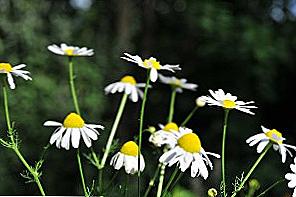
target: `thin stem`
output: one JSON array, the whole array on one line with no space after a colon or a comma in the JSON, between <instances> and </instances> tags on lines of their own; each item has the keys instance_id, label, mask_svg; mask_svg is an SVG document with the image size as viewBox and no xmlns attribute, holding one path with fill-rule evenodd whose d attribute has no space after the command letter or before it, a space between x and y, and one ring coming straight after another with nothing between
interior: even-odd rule
<instances>
[{"instance_id":1,"label":"thin stem","mask_svg":"<svg viewBox=\"0 0 296 197\"><path fill-rule=\"evenodd\" d=\"M162 195L160 196L165 197L167 193L169 188L173 181L178 171L178 166L176 166L176 167L168 182L168 183L163 191Z\"/></svg>"},{"instance_id":2,"label":"thin stem","mask_svg":"<svg viewBox=\"0 0 296 197\"><path fill-rule=\"evenodd\" d=\"M257 196L258 197L265 195L266 193L277 185L285 181L285 179L281 179L279 180L274 183L269 187Z\"/></svg>"},{"instance_id":3,"label":"thin stem","mask_svg":"<svg viewBox=\"0 0 296 197\"><path fill-rule=\"evenodd\" d=\"M8 103L7 88L6 90L7 86L7 85L6 81L4 81L3 90L4 103L5 115L7 125L8 129L8 130L10 133L12 129L11 124L9 113Z\"/></svg>"},{"instance_id":4,"label":"thin stem","mask_svg":"<svg viewBox=\"0 0 296 197\"><path fill-rule=\"evenodd\" d=\"M23 164L27 169L33 176L34 177L34 181L35 181L39 189L42 196L45 196L45 193L38 177L38 172L37 172L30 166L29 165L26 161L22 155L19 151L18 148L15 148L13 149Z\"/></svg>"},{"instance_id":5,"label":"thin stem","mask_svg":"<svg viewBox=\"0 0 296 197\"><path fill-rule=\"evenodd\" d=\"M150 180L149 185L144 195L144 197L147 197L150 191L154 185L155 181L155 180L157 177L159 172L162 165L163 164L159 163L157 168L152 179Z\"/></svg>"},{"instance_id":6,"label":"thin stem","mask_svg":"<svg viewBox=\"0 0 296 197\"><path fill-rule=\"evenodd\" d=\"M172 188L174 188L177 183L183 175L184 174L181 170L180 172L176 179L172 185Z\"/></svg>"},{"instance_id":7,"label":"thin stem","mask_svg":"<svg viewBox=\"0 0 296 197\"><path fill-rule=\"evenodd\" d=\"M227 124L229 112L229 110L225 109L224 121L223 130L222 147L222 157L221 161L222 173L222 182L223 192L223 196L226 197L226 187L225 170L225 148L226 138Z\"/></svg>"},{"instance_id":8,"label":"thin stem","mask_svg":"<svg viewBox=\"0 0 296 197\"><path fill-rule=\"evenodd\" d=\"M176 90L177 89L173 88L172 91L170 103L170 107L168 119L168 124L170 121L171 123L173 119L174 109L176 94Z\"/></svg>"},{"instance_id":9,"label":"thin stem","mask_svg":"<svg viewBox=\"0 0 296 197\"><path fill-rule=\"evenodd\" d=\"M77 160L80 174L83 188L84 192L84 195L87 196L88 196L88 192L87 192L85 183L84 178L82 166L80 156L80 152L78 148L77 150Z\"/></svg>"},{"instance_id":10,"label":"thin stem","mask_svg":"<svg viewBox=\"0 0 296 197\"><path fill-rule=\"evenodd\" d=\"M141 107L140 116L139 134L139 140L138 157L138 191L138 197L142 196L141 195L141 183L140 178L141 174L140 169L140 159L142 143L142 138L143 126L144 116L145 108L147 97L148 90L150 81L150 75L151 69L148 69L147 72L147 78L144 93L143 99Z\"/></svg>"},{"instance_id":11,"label":"thin stem","mask_svg":"<svg viewBox=\"0 0 296 197\"><path fill-rule=\"evenodd\" d=\"M157 190L157 197L160 197L162 192L163 185L165 172L165 166L166 168L165 164L161 164L161 165L160 171L159 182ZM164 152L166 152L165 150Z\"/></svg>"},{"instance_id":12,"label":"thin stem","mask_svg":"<svg viewBox=\"0 0 296 197\"><path fill-rule=\"evenodd\" d=\"M71 93L73 101L74 106L76 113L80 115L80 110L79 108L77 96L75 87L74 78L74 71L73 66L72 57L69 57L69 81ZM89 196L88 195L86 188L85 181L83 173L83 170L80 157L80 152L78 147L77 152L77 160L79 168L80 175L84 193L85 196Z\"/></svg>"},{"instance_id":13,"label":"thin stem","mask_svg":"<svg viewBox=\"0 0 296 197\"><path fill-rule=\"evenodd\" d=\"M101 169L99 169L98 182L98 192L100 196L100 192L101 194L103 190L103 170Z\"/></svg>"},{"instance_id":14,"label":"thin stem","mask_svg":"<svg viewBox=\"0 0 296 197\"><path fill-rule=\"evenodd\" d=\"M174 88L173 87L170 101L170 106L168 119L168 123L172 122L173 120L174 110L176 94L176 89ZM158 186L157 193L157 197L160 197L162 192L163 185L165 173L165 168L166 168L165 164L161 164L161 168L160 173ZM163 151L163 152L167 152L167 147L165 147Z\"/></svg>"},{"instance_id":15,"label":"thin stem","mask_svg":"<svg viewBox=\"0 0 296 197\"><path fill-rule=\"evenodd\" d=\"M104 168L106 160L107 160L108 154L109 154L112 143L117 129L125 106L128 96L127 94L124 94L121 101L116 117L111 130L107 143L104 154L102 158L102 160L99 168L101 169Z\"/></svg>"},{"instance_id":16,"label":"thin stem","mask_svg":"<svg viewBox=\"0 0 296 197\"><path fill-rule=\"evenodd\" d=\"M4 102L4 106L6 121L8 129L9 136L12 144L12 148L16 154L23 164L32 175L34 178L34 180L38 187L42 196L45 196L45 193L39 179L39 173L29 165L24 158L20 152L16 143L14 137L13 129L11 125L10 118L8 103L7 88L7 84L5 80L4 79L3 92Z\"/></svg>"},{"instance_id":17,"label":"thin stem","mask_svg":"<svg viewBox=\"0 0 296 197\"><path fill-rule=\"evenodd\" d=\"M75 109L76 113L80 115L80 111L78 103L76 91L75 87L74 78L75 78L74 75L74 71L73 66L72 57L69 57L69 78L70 88L72 96L73 102Z\"/></svg>"},{"instance_id":18,"label":"thin stem","mask_svg":"<svg viewBox=\"0 0 296 197\"><path fill-rule=\"evenodd\" d=\"M262 159L270 148L272 147L272 143L269 143L265 148L263 152L260 155L249 171L248 173L240 184L237 190L235 191L234 192L231 197L235 197L239 191L243 188L245 183L249 178L250 176L253 172Z\"/></svg>"},{"instance_id":19,"label":"thin stem","mask_svg":"<svg viewBox=\"0 0 296 197\"><path fill-rule=\"evenodd\" d=\"M198 108L198 106L195 106L194 108L186 118L181 124L181 126L185 126L195 113Z\"/></svg>"}]
</instances>

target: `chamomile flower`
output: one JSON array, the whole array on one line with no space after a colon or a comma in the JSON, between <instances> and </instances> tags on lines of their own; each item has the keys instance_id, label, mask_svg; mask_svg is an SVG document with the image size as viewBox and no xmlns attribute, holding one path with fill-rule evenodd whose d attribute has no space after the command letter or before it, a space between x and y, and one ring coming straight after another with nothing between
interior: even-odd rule
<instances>
[{"instance_id":1,"label":"chamomile flower","mask_svg":"<svg viewBox=\"0 0 296 197\"><path fill-rule=\"evenodd\" d=\"M55 44L47 46L48 50L56 54L60 55L73 57L74 56L92 56L94 53L93 49L89 49L85 47L79 48L81 47L73 46L68 46L67 44L63 43L60 46L60 47Z\"/></svg>"},{"instance_id":2,"label":"chamomile flower","mask_svg":"<svg viewBox=\"0 0 296 197\"><path fill-rule=\"evenodd\" d=\"M183 79L179 79L173 76L171 77L167 77L160 74L159 73L159 78L162 83L170 85L174 88L175 88L177 92L182 93L184 88L192 91L196 91L196 89L198 86L197 84L189 83L187 83L187 79L181 78Z\"/></svg>"},{"instance_id":3,"label":"chamomile flower","mask_svg":"<svg viewBox=\"0 0 296 197\"><path fill-rule=\"evenodd\" d=\"M51 137L50 140L50 144L56 143L56 147L59 148L61 147L67 149L65 150L70 150L70 145L71 143L73 148L78 148L79 146L81 135L82 137L84 142L88 148L91 147L92 143L91 140L97 140L98 138L99 132L95 129L103 129L105 128L101 125L91 124L86 124L82 118L81 117L81 116L75 113L69 113L71 114L67 115L63 122L64 123L55 122L57 121L46 121L43 126L54 126L58 127L54 132Z\"/></svg>"},{"instance_id":4,"label":"chamomile flower","mask_svg":"<svg viewBox=\"0 0 296 197\"><path fill-rule=\"evenodd\" d=\"M138 172L138 146L135 142L131 141L128 141L122 146L119 152L114 155L111 159L110 164L111 165L117 170L121 169L124 165L125 170L127 174L133 174L137 172ZM143 171L145 167L145 162L143 157L141 153L140 158L140 171Z\"/></svg>"},{"instance_id":5,"label":"chamomile flower","mask_svg":"<svg viewBox=\"0 0 296 197\"><path fill-rule=\"evenodd\" d=\"M143 61L141 57L137 55L131 55L127 53L125 53L123 54L127 57L121 57L121 58L134 63L139 64L137 65L146 69L151 69L150 75L150 79L153 83L154 82L157 80L158 76L158 71L161 70L168 70L172 72L175 72L175 70L180 70L182 69L178 66L180 65L171 65L167 64L165 65L161 65L159 61L158 61L153 57L148 58L150 59L146 59Z\"/></svg>"},{"instance_id":6,"label":"chamomile flower","mask_svg":"<svg viewBox=\"0 0 296 197\"><path fill-rule=\"evenodd\" d=\"M201 98L209 105L214 105L222 107L226 109L236 109L243 112L253 115L255 114L249 110L252 109L257 108L256 106L250 105L248 104L252 104L255 102L253 101L245 102L241 101L237 101L237 97L230 94L231 93L226 93L226 95L222 89L218 89L218 91L215 91L209 90L211 96L202 96Z\"/></svg>"},{"instance_id":7,"label":"chamomile flower","mask_svg":"<svg viewBox=\"0 0 296 197\"><path fill-rule=\"evenodd\" d=\"M177 144L175 136L174 137L173 132L178 132L179 128L176 123L172 122L170 122L165 125L159 124L159 126L161 129L151 134L150 138L149 136L149 141L152 142L155 146L160 147L163 145L168 145L169 148L172 148Z\"/></svg>"},{"instance_id":8,"label":"chamomile flower","mask_svg":"<svg viewBox=\"0 0 296 197\"><path fill-rule=\"evenodd\" d=\"M191 177L195 177L201 175L206 180L208 176L208 172L207 165L209 166L212 171L213 167L212 162L209 160L208 155L211 155L217 158L221 158L218 154L207 152L202 148L200 138L194 133L193 133L191 129L180 127L178 132L174 132L176 140L176 146L167 152L166 152L159 158L159 162L166 164L168 164L168 166L172 166L173 164L177 163L182 172L183 172L191 166Z\"/></svg>"},{"instance_id":9,"label":"chamomile flower","mask_svg":"<svg viewBox=\"0 0 296 197\"><path fill-rule=\"evenodd\" d=\"M129 95L129 97L133 102L137 102L140 95L141 99L143 97L143 93L140 89L140 87L145 87L145 83L137 83L134 77L130 76L126 75L128 76L125 76L118 82L113 83L108 85L105 89L105 92L106 94L111 93L113 94L117 92L123 92L128 95Z\"/></svg>"},{"instance_id":10,"label":"chamomile flower","mask_svg":"<svg viewBox=\"0 0 296 197\"><path fill-rule=\"evenodd\" d=\"M294 164L290 164L290 167L292 171L292 173L288 173L285 175L285 179L287 179L289 181L288 186L290 188L294 188L293 197L296 197L296 158L294 158Z\"/></svg>"},{"instance_id":11,"label":"chamomile flower","mask_svg":"<svg viewBox=\"0 0 296 197\"><path fill-rule=\"evenodd\" d=\"M15 89L15 85L14 80L12 76L13 75L19 77L21 77L26 80L31 80L33 79L29 76L30 72L28 71L22 70L20 69L26 67L26 65L24 64L22 64L12 67L12 65L8 63L0 63L0 74L6 74L7 76L7 80L9 85L11 89Z\"/></svg>"},{"instance_id":12,"label":"chamomile flower","mask_svg":"<svg viewBox=\"0 0 296 197\"><path fill-rule=\"evenodd\" d=\"M279 150L279 152L281 155L282 159L282 163L285 163L286 159L286 153L287 151L292 158L292 154L291 151L286 148L292 148L290 149L296 150L296 147L291 145L285 144L282 142L286 139L282 137L282 133L281 133L275 129L268 129L262 126L261 126L263 133L257 134L247 139L246 142L247 144L248 142L249 146L253 146L258 143L257 150L258 153L261 153L268 144L269 143L273 143L273 148L275 151Z\"/></svg>"}]
</instances>

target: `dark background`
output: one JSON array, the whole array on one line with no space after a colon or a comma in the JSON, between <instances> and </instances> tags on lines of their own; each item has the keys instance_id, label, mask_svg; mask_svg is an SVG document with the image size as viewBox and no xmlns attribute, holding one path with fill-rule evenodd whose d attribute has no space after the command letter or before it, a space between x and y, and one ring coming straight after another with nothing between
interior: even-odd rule
<instances>
[{"instance_id":1,"label":"dark background","mask_svg":"<svg viewBox=\"0 0 296 197\"><path fill-rule=\"evenodd\" d=\"M95 143L94 149L101 154L120 100L120 95L112 95L104 96L103 90L106 85L119 79L126 74L134 74L139 82L145 82L145 70L118 58L125 52L146 57L154 56L163 63L180 64L183 70L175 74L199 85L197 92L186 91L177 95L175 121L179 124L194 107L194 101L198 96L208 94L207 90L221 88L236 95L244 101L254 100L258 108L254 117L234 110L230 115L227 148L227 167L228 187L231 191L235 175L239 176L243 170L247 170L258 155L255 148L248 148L244 139L261 131L260 124L281 131L289 144L296 144L294 135L296 130L294 96L295 85L296 19L296 0L241 1L147 0L143 1L119 0L104 1L86 0L42 0L25 1L21 0L0 0L0 61L14 64L26 63L34 81L16 80L17 89L9 92L10 110L21 140L21 150L31 164L38 160L44 147L48 142L53 129L41 126L47 120L62 121L65 115L73 109L68 86L67 58L50 53L47 49L47 45L64 42L79 46L86 46L95 50L95 55L91 57L75 58L76 85L84 119L91 123L100 123L106 126L99 141ZM52 146L47 151L43 168L42 182L48 195L82 195L74 150L64 151ZM0 195L39 195L35 184L26 184L20 173L25 169L10 150L0 147ZM223 110L215 107L206 107L200 109L188 125L200 136L204 148L209 151L220 153ZM146 113L145 126L165 123L169 106L169 88L157 82L149 93ZM261 191L272 183L282 178L288 172L292 159L288 158L286 163L282 165L280 154L270 151L253 176L261 182ZM201 177L193 179L186 172L174 194L179 197L184 190L189 190L202 197L210 187L219 188L219 160L214 159L215 169L207 181L203 181ZM134 104L129 101L117 134L120 144L132 139L137 133L140 102ZM144 134L144 155L147 167L144 173L146 186L155 169L160 152L147 143L148 134ZM107 195L121 194L125 183L124 172L120 171L112 188ZM267 196L288 196L292 192L285 182L272 190ZM88 186L96 177L97 171L83 157ZM1 138L6 138L3 106L0 111ZM115 171L108 167L103 180L109 181ZM134 196L135 180L133 176L130 180L130 195ZM4 101L1 93L0 100ZM85 148L84 153L90 152ZM182 196L191 196L187 193Z\"/></svg>"}]
</instances>

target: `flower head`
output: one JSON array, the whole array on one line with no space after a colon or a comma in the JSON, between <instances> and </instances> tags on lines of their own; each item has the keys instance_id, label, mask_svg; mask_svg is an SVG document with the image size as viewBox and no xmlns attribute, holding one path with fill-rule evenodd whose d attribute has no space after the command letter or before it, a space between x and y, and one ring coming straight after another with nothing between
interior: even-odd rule
<instances>
[{"instance_id":1,"label":"flower head","mask_svg":"<svg viewBox=\"0 0 296 197\"><path fill-rule=\"evenodd\" d=\"M208 176L208 171L206 165L208 165L212 171L213 167L211 162L208 157L209 154L217 158L221 158L218 154L207 152L202 148L200 138L194 133L193 133L191 129L181 127L178 132L174 133L176 140L176 146L167 152L166 152L160 157L159 162L166 164L169 166L171 166L176 163L179 164L181 171L183 172L191 166L191 177L195 177L201 175L205 180Z\"/></svg>"},{"instance_id":2,"label":"flower head","mask_svg":"<svg viewBox=\"0 0 296 197\"><path fill-rule=\"evenodd\" d=\"M79 48L81 47L73 46L68 46L67 44L63 43L60 46L60 47L55 44L47 46L48 50L56 54L60 55L73 57L74 56L92 56L94 53L93 49L89 49L85 47Z\"/></svg>"},{"instance_id":3,"label":"flower head","mask_svg":"<svg viewBox=\"0 0 296 197\"><path fill-rule=\"evenodd\" d=\"M179 128L177 124L173 122L170 122L165 125L159 124L160 130L157 131L151 134L150 138L149 136L149 141L153 143L156 147L160 147L163 145L168 145L169 148L173 148L176 144L176 139L173 133L179 131Z\"/></svg>"},{"instance_id":4,"label":"flower head","mask_svg":"<svg viewBox=\"0 0 296 197\"><path fill-rule=\"evenodd\" d=\"M210 105L214 105L222 107L225 109L236 109L243 112L254 115L254 113L250 111L250 109L257 108L256 106L248 105L254 103L254 101L245 102L241 101L237 101L237 97L236 96L232 96L230 93L226 93L226 95L222 89L218 89L218 90L214 92L215 91L209 90L211 96L203 96L201 97L206 103Z\"/></svg>"},{"instance_id":5,"label":"flower head","mask_svg":"<svg viewBox=\"0 0 296 197\"><path fill-rule=\"evenodd\" d=\"M84 142L88 148L91 147L92 143L91 140L97 140L98 138L99 132L95 129L103 129L105 128L101 125L91 124L86 124L80 115L79 115L75 113L71 113L66 116L66 117L63 122L64 123L60 123L55 121L46 121L43 126L54 126L58 127L54 132L51 137L50 140L50 144L56 143L56 147L59 148L61 147L66 149L67 150L71 149L70 148L70 144L72 144L73 148L78 148L79 146L81 135L82 137Z\"/></svg>"},{"instance_id":6,"label":"flower head","mask_svg":"<svg viewBox=\"0 0 296 197\"><path fill-rule=\"evenodd\" d=\"M133 174L137 172L138 172L138 146L135 142L131 141L128 141L123 145L118 153L117 153L111 158L110 165L114 166L115 169L118 170L122 167L124 166L127 174ZM143 171L145 167L145 163L142 154L140 156L140 171Z\"/></svg>"},{"instance_id":7,"label":"flower head","mask_svg":"<svg viewBox=\"0 0 296 197\"><path fill-rule=\"evenodd\" d=\"M140 89L140 87L145 87L145 84L143 83L137 83L134 77L127 75L128 76L124 76L120 81L110 84L105 88L105 92L106 94L111 93L113 94L117 92L123 92L128 95L130 95L129 97L133 102L137 102L140 95L141 99L143 97L143 93Z\"/></svg>"},{"instance_id":8,"label":"flower head","mask_svg":"<svg viewBox=\"0 0 296 197\"><path fill-rule=\"evenodd\" d=\"M150 75L150 79L153 83L154 82L157 80L158 76L158 70L168 70L172 72L175 72L175 70L180 70L182 69L178 66L180 65L171 65L167 64L165 65L161 65L159 61L158 61L153 57L148 58L150 59L146 59L143 61L141 57L137 55L131 55L127 53L125 53L123 54L127 57L121 57L121 58L134 63L139 64L137 65L146 69L151 69Z\"/></svg>"},{"instance_id":9,"label":"flower head","mask_svg":"<svg viewBox=\"0 0 296 197\"><path fill-rule=\"evenodd\" d=\"M269 143L273 143L273 147L276 151L278 150L282 157L282 162L284 163L286 160L286 152L288 152L292 157L292 153L286 148L290 148L296 150L296 147L291 145L285 144L282 142L286 139L284 138L283 138L281 133L275 129L268 129L262 126L261 126L263 133L257 134L248 138L245 142L249 144L249 146L253 146L258 143L257 150L258 153L261 153L267 145Z\"/></svg>"},{"instance_id":10,"label":"flower head","mask_svg":"<svg viewBox=\"0 0 296 197\"><path fill-rule=\"evenodd\" d=\"M189 90L196 91L196 89L198 86L197 84L189 83L187 83L187 79L181 78L183 79L179 79L173 76L171 77L167 77L160 74L159 75L160 81L165 84L171 85L172 87L176 89L177 92L182 93L184 88Z\"/></svg>"},{"instance_id":11,"label":"flower head","mask_svg":"<svg viewBox=\"0 0 296 197\"><path fill-rule=\"evenodd\" d=\"M9 85L11 89L15 89L15 84L12 75L21 77L26 80L31 80L33 79L29 76L30 72L28 71L22 70L20 69L26 67L26 65L24 64L22 64L12 67L12 65L8 63L0 63L0 73L8 75L7 76L7 80Z\"/></svg>"},{"instance_id":12,"label":"flower head","mask_svg":"<svg viewBox=\"0 0 296 197\"><path fill-rule=\"evenodd\" d=\"M285 175L285 179L289 180L288 187L290 188L294 188L293 197L296 197L296 158L294 158L294 163L292 164L290 164L290 168L292 171L292 173L288 173Z\"/></svg>"}]
</instances>

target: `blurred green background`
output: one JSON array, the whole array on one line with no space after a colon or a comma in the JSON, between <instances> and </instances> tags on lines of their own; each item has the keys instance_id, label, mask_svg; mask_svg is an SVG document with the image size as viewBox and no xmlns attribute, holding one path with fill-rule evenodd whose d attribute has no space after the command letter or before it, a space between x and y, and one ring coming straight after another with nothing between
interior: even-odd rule
<instances>
[{"instance_id":1,"label":"blurred green background","mask_svg":"<svg viewBox=\"0 0 296 197\"><path fill-rule=\"evenodd\" d=\"M28 82L21 79L16 79L17 88L9 92L10 110L21 140L21 150L31 164L38 160L52 133L53 128L45 128L41 125L47 120L62 121L66 114L73 110L68 84L67 58L55 55L47 50L47 45L64 42L71 45L86 46L95 50L94 57L74 58L75 71L77 75L76 84L83 117L89 122L105 124L106 128L102 133L100 140L95 143L94 149L101 154L120 100L120 95L112 95L104 96L104 87L108 84L116 81L126 74L134 74L139 82L145 81L145 70L118 58L125 52L146 57L154 56L163 63L180 64L183 70L175 74L199 85L198 91L194 92L185 91L177 95L175 121L179 124L195 105L194 101L198 96L208 94L207 90L221 88L238 96L244 101L255 100L258 109L255 117L235 111L231 112L227 146L227 167L228 187L231 191L235 175L240 175L258 156L254 148L249 148L245 143L246 138L260 131L260 125L278 129L287 139L287 144L296 144L295 133L296 128L294 98L296 71L295 67L296 37L296 0L237 1L177 0L114 0L106 1L84 0L29 0L0 0L0 62L9 62L14 65L24 63L28 65L26 69L31 72L33 80ZM82 195L74 150L64 151L53 146L47 151L43 168L42 182L48 195ZM26 184L20 174L24 168L13 153L4 147L0 147L0 195L39 195L35 184ZM223 110L213 107L206 107L200 109L188 125L200 136L205 150L220 153ZM169 105L169 88L157 82L149 93L146 113L145 126L165 123ZM290 171L289 166L293 159L288 158L286 164L282 164L278 153L270 151L254 175L262 184L261 191ZM212 187L219 188L219 160L215 160L215 169L205 182L200 177L193 179L186 172L173 196L190 196L187 190L191 190L193 196L206 196L206 191ZM137 134L140 102L136 104L129 102L126 109L117 134L120 145ZM147 167L144 173L145 186L155 170L160 152L147 142L149 136L146 132L144 136L144 155ZM120 171L107 196L121 195L125 182L124 172ZM284 182L266 195L279 197L290 196L291 191ZM88 186L96 177L97 171L83 157ZM2 104L0 112L1 137L4 138L6 128ZM103 179L109 181L116 172L108 167ZM134 196L136 180L133 176L130 180L130 196ZM3 98L1 93L0 98L2 103Z\"/></svg>"}]
</instances>

